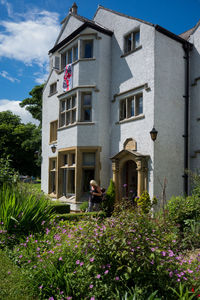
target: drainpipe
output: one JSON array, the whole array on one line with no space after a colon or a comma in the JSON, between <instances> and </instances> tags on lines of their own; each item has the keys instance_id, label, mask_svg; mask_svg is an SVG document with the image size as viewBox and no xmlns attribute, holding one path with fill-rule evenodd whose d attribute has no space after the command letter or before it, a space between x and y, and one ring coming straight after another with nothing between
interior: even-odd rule
<instances>
[{"instance_id":1,"label":"drainpipe","mask_svg":"<svg viewBox=\"0 0 200 300\"><path fill-rule=\"evenodd\" d=\"M190 100L189 91L189 70L190 64L189 57L189 53L192 48L190 44L186 42L186 43L183 44L183 48L185 52L185 57L184 55L185 63L185 95L183 96L185 100L185 104L184 113L185 117L184 126L184 136L183 134L184 140L184 176L183 174L184 182L184 194L187 195L188 195L188 176L187 171L189 167L189 162L188 164L189 158L189 104Z\"/></svg>"}]
</instances>

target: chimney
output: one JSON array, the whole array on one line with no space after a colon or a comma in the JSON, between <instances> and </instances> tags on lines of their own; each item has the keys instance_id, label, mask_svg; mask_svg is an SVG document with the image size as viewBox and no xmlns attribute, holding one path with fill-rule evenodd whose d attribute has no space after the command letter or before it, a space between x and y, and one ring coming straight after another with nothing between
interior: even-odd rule
<instances>
[{"instance_id":1,"label":"chimney","mask_svg":"<svg viewBox=\"0 0 200 300\"><path fill-rule=\"evenodd\" d=\"M73 14L77 14L77 11L78 7L75 2L74 2L72 6L71 11Z\"/></svg>"}]
</instances>

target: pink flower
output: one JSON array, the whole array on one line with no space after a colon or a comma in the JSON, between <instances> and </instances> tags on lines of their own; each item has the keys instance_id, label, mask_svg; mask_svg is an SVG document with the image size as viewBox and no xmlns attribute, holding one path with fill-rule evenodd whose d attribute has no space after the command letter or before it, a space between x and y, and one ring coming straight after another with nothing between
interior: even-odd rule
<instances>
[{"instance_id":1,"label":"pink flower","mask_svg":"<svg viewBox=\"0 0 200 300\"><path fill-rule=\"evenodd\" d=\"M63 260L62 257L59 257L59 261L62 261Z\"/></svg>"},{"instance_id":2,"label":"pink flower","mask_svg":"<svg viewBox=\"0 0 200 300\"><path fill-rule=\"evenodd\" d=\"M90 258L90 262L93 262L94 260L94 258Z\"/></svg>"},{"instance_id":3,"label":"pink flower","mask_svg":"<svg viewBox=\"0 0 200 300\"><path fill-rule=\"evenodd\" d=\"M116 278L115 276L115 280L118 281L119 279L118 275Z\"/></svg>"},{"instance_id":4,"label":"pink flower","mask_svg":"<svg viewBox=\"0 0 200 300\"><path fill-rule=\"evenodd\" d=\"M84 265L84 262L80 262L80 266Z\"/></svg>"},{"instance_id":5,"label":"pink flower","mask_svg":"<svg viewBox=\"0 0 200 300\"><path fill-rule=\"evenodd\" d=\"M89 287L91 290L93 287L92 283Z\"/></svg>"},{"instance_id":6,"label":"pink flower","mask_svg":"<svg viewBox=\"0 0 200 300\"><path fill-rule=\"evenodd\" d=\"M109 270L107 270L103 273L105 274L108 274Z\"/></svg>"},{"instance_id":7,"label":"pink flower","mask_svg":"<svg viewBox=\"0 0 200 300\"><path fill-rule=\"evenodd\" d=\"M99 274L95 277L98 279L100 279L101 275Z\"/></svg>"},{"instance_id":8,"label":"pink flower","mask_svg":"<svg viewBox=\"0 0 200 300\"><path fill-rule=\"evenodd\" d=\"M80 260L77 260L76 263L78 266L80 264Z\"/></svg>"},{"instance_id":9,"label":"pink flower","mask_svg":"<svg viewBox=\"0 0 200 300\"><path fill-rule=\"evenodd\" d=\"M91 297L90 300L95 300L95 297Z\"/></svg>"},{"instance_id":10,"label":"pink flower","mask_svg":"<svg viewBox=\"0 0 200 300\"><path fill-rule=\"evenodd\" d=\"M43 287L43 285L39 286L39 289L42 289Z\"/></svg>"}]
</instances>

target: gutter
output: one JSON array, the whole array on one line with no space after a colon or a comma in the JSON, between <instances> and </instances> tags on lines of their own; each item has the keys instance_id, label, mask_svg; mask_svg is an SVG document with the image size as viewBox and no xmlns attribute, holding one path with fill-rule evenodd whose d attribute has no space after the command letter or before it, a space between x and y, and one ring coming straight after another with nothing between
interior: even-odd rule
<instances>
[{"instance_id":1,"label":"gutter","mask_svg":"<svg viewBox=\"0 0 200 300\"><path fill-rule=\"evenodd\" d=\"M185 95L183 95L184 100L185 98L184 111L184 132L183 136L184 140L184 173L182 177L183 177L184 181L184 187L183 187L185 196L186 195L188 195L188 176L187 172L189 165L189 107L190 101L189 88L190 78L189 74L190 62L190 58L189 53L193 48L193 44L189 43L188 41L173 33L158 25L154 25L155 30L182 44L183 50L184 48L185 56L183 57L185 60Z\"/></svg>"}]
</instances>

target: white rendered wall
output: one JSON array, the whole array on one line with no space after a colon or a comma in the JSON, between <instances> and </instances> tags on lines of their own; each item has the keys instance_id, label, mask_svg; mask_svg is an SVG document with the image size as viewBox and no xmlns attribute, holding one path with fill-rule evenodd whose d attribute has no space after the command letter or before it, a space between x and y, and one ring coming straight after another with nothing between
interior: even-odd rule
<instances>
[{"instance_id":1,"label":"white rendered wall","mask_svg":"<svg viewBox=\"0 0 200 300\"><path fill-rule=\"evenodd\" d=\"M154 153L154 162L153 166L154 172L154 195L160 197L162 190L161 184L163 184L165 177L167 180L166 196L168 201L172 195L181 195L183 192L183 180L182 176L184 173L184 140L183 136L184 132L184 100L183 96L185 93L185 66L184 51L181 44L158 32L156 32L155 49L155 88L154 123L155 127L158 131L158 137L154 144L155 148Z\"/></svg>"},{"instance_id":2,"label":"white rendered wall","mask_svg":"<svg viewBox=\"0 0 200 300\"><path fill-rule=\"evenodd\" d=\"M150 138L149 132L152 128L154 121L153 122L154 92L154 29L153 27L135 20L126 18L107 11L102 9L100 9L95 17L95 21L103 24L109 29L114 31L112 38L112 59L111 64L112 68L111 91L111 99L113 99L114 94L118 94L138 87L147 83L151 90L147 92L144 88L136 91L139 92L143 92L143 104L144 118L139 120L119 124L119 100L126 96L117 96L115 101L111 103L111 116L110 114L111 123L110 127L111 141L110 158L123 149L123 144L127 138L133 138L137 143L137 151L142 154L150 156L149 163L149 172L148 176L149 182L148 190L151 196L153 196L153 174L152 170L153 150L153 143ZM125 57L121 57L124 47L124 36L135 29L140 27L141 49Z\"/></svg>"},{"instance_id":3,"label":"white rendered wall","mask_svg":"<svg viewBox=\"0 0 200 300\"><path fill-rule=\"evenodd\" d=\"M84 23L73 16L69 16L71 17L64 23L60 33L59 40L58 38L57 44L61 42L63 40L73 32L81 26Z\"/></svg>"},{"instance_id":4,"label":"white rendered wall","mask_svg":"<svg viewBox=\"0 0 200 300\"><path fill-rule=\"evenodd\" d=\"M191 37L190 36L189 42L193 43L193 49L190 53L190 154L190 168L193 172L198 170L200 170L200 153L196 153L194 152L200 150L200 134L199 136L200 128L200 119L199 121L200 115L200 80L195 81L195 78L200 78L200 29L199 26ZM196 85L192 84L196 83Z\"/></svg>"}]
</instances>

